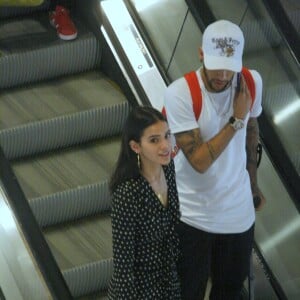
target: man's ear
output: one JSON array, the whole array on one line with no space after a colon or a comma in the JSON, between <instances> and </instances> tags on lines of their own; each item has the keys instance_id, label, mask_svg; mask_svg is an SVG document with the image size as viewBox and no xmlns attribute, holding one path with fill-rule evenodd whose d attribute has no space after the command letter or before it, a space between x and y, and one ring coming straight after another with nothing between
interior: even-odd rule
<instances>
[{"instance_id":1,"label":"man's ear","mask_svg":"<svg viewBox=\"0 0 300 300\"><path fill-rule=\"evenodd\" d=\"M136 141L132 140L129 142L130 149L131 148L135 153L139 153L140 151L140 147L138 143Z\"/></svg>"},{"instance_id":2,"label":"man's ear","mask_svg":"<svg viewBox=\"0 0 300 300\"><path fill-rule=\"evenodd\" d=\"M203 62L204 58L204 54L202 48L203 47L199 47L198 49L198 53L200 61Z\"/></svg>"}]
</instances>

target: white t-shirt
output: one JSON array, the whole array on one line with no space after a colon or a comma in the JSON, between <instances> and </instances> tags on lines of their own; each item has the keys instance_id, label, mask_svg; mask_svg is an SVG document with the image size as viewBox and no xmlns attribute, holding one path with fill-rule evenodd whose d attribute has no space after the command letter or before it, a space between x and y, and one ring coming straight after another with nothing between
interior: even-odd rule
<instances>
[{"instance_id":1,"label":"white t-shirt","mask_svg":"<svg viewBox=\"0 0 300 300\"><path fill-rule=\"evenodd\" d=\"M176 179L180 202L181 220L194 227L208 232L219 233L238 233L246 231L255 222L255 215L248 171L246 169L246 126L242 129L238 130L226 148L205 173L200 173L194 170L181 150L175 157ZM202 91L202 109L198 122L195 118L190 91L184 78L174 81L167 89L165 93L165 106L169 125L172 133L176 133L191 130L199 127L201 135L204 141L210 140L214 136L226 125L233 114L233 102L236 86L236 73L234 76L231 87L220 93L210 93L206 90L200 75L200 70L197 70L197 75ZM262 96L262 79L258 72L251 70L255 85L256 97L252 109L245 119L246 124L250 117L258 117L262 110L261 102Z\"/></svg>"}]
</instances>

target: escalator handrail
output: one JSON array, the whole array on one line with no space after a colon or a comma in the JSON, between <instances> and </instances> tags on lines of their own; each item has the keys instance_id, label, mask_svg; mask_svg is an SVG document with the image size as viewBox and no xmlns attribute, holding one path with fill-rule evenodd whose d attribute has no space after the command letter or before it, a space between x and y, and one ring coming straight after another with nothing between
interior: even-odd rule
<instances>
[{"instance_id":1,"label":"escalator handrail","mask_svg":"<svg viewBox=\"0 0 300 300\"><path fill-rule=\"evenodd\" d=\"M253 248L261 265L264 272L271 285L274 287L274 291L279 300L288 300L283 290L275 278L276 278L272 270L269 266L267 262L261 252L259 246L255 241L254 244Z\"/></svg>"},{"instance_id":2,"label":"escalator handrail","mask_svg":"<svg viewBox=\"0 0 300 300\"><path fill-rule=\"evenodd\" d=\"M290 158L273 126L274 126L271 120L263 113L258 119L261 130L261 138L269 153L274 165L276 168L278 173L283 180L286 188L299 213L300 211L300 191L299 176L295 166ZM263 4L268 12L272 20L283 40L296 65L300 68L300 36L294 26L285 12L280 0L263 0ZM251 5L250 0L248 5Z\"/></svg>"},{"instance_id":3,"label":"escalator handrail","mask_svg":"<svg viewBox=\"0 0 300 300\"><path fill-rule=\"evenodd\" d=\"M3 150L0 145L0 179L3 183L7 193L10 206L12 207L13 213L32 252L41 273L53 299L73 299L61 272L43 235L35 218L27 200L15 176L9 161L5 156Z\"/></svg>"},{"instance_id":4,"label":"escalator handrail","mask_svg":"<svg viewBox=\"0 0 300 300\"><path fill-rule=\"evenodd\" d=\"M280 1L281 0L262 0L265 5L278 30L281 34L283 39L285 40L288 47L299 68L300 66L300 35L290 20L285 11Z\"/></svg>"}]
</instances>

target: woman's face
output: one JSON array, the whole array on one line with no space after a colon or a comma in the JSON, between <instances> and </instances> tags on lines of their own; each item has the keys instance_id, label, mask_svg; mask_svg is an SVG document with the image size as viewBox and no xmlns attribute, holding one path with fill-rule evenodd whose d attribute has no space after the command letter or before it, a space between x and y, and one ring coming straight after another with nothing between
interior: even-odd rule
<instances>
[{"instance_id":1,"label":"woman's face","mask_svg":"<svg viewBox=\"0 0 300 300\"><path fill-rule=\"evenodd\" d=\"M141 138L140 143L137 143L131 140L131 147L135 152L140 154L141 161L143 167L149 165L153 166L153 164L166 165L170 162L171 148L171 144L170 131L169 127L167 123L163 121L159 121L145 129Z\"/></svg>"}]
</instances>

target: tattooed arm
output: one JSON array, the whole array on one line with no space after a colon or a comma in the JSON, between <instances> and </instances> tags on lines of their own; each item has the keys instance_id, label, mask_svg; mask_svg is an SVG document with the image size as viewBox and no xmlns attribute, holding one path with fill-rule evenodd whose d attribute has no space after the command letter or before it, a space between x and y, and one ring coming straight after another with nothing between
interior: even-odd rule
<instances>
[{"instance_id":1,"label":"tattooed arm","mask_svg":"<svg viewBox=\"0 0 300 300\"><path fill-rule=\"evenodd\" d=\"M206 171L225 149L236 132L228 122L221 130L221 131L208 141L204 143L200 133L199 128L175 134L176 142L178 146L182 150L192 167L198 172L203 173ZM244 119L248 112L249 112L251 100L250 93L245 80L242 75L241 80L241 89L235 93L233 108L233 115L239 119Z\"/></svg>"},{"instance_id":2,"label":"tattooed arm","mask_svg":"<svg viewBox=\"0 0 300 300\"><path fill-rule=\"evenodd\" d=\"M265 199L258 186L257 181L257 148L259 136L259 130L258 123L256 118L250 118L248 122L247 129L246 145L247 159L247 168L250 178L251 186L253 197L258 196L259 196L261 200L260 203L256 209L256 210L260 210L263 206L265 203Z\"/></svg>"},{"instance_id":3,"label":"tattooed arm","mask_svg":"<svg viewBox=\"0 0 300 300\"><path fill-rule=\"evenodd\" d=\"M234 135L236 131L227 123L219 133L210 140L204 143L202 138L200 132L199 128L193 129L189 131L180 132L175 134L176 142L179 147L183 152L189 162L194 169L200 173L204 173L212 164L219 156L224 150Z\"/></svg>"}]
</instances>

